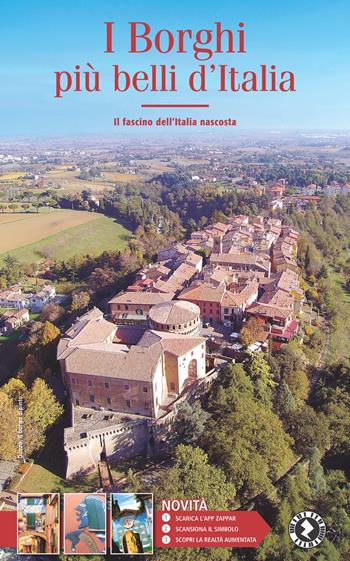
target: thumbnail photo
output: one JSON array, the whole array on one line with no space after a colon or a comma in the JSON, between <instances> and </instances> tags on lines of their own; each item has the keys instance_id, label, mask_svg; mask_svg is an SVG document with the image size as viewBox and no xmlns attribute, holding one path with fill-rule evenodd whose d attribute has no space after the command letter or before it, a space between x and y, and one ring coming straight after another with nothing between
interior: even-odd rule
<instances>
[{"instance_id":1,"label":"thumbnail photo","mask_svg":"<svg viewBox=\"0 0 350 561\"><path fill-rule=\"evenodd\" d=\"M20 554L59 554L59 493L37 494L30 494L26 493L18 495L17 504L17 552Z\"/></svg>"},{"instance_id":2,"label":"thumbnail photo","mask_svg":"<svg viewBox=\"0 0 350 561\"><path fill-rule=\"evenodd\" d=\"M102 554L106 553L106 494L102 493L91 494L87 493L72 493L64 495L64 554Z\"/></svg>"},{"instance_id":3,"label":"thumbnail photo","mask_svg":"<svg viewBox=\"0 0 350 561\"><path fill-rule=\"evenodd\" d=\"M111 498L111 553L116 554L149 554L153 553L153 495L144 493L133 494L131 493L112 493Z\"/></svg>"}]
</instances>

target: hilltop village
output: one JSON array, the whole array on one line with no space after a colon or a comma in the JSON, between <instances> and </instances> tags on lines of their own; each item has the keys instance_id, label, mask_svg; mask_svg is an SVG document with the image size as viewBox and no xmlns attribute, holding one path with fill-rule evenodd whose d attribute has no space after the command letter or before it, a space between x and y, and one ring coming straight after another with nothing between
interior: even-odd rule
<instances>
[{"instance_id":1,"label":"hilltop village","mask_svg":"<svg viewBox=\"0 0 350 561\"><path fill-rule=\"evenodd\" d=\"M178 406L183 401L193 401L205 390L223 366L235 360L239 361L251 351L269 352L288 342L297 334L304 296L300 283L296 259L299 234L276 218L251 217L239 215L192 233L190 238L182 242L175 242L158 252L157 261L139 270L133 283L109 301L109 313L105 316L98 308L94 308L78 318L59 341L57 358L72 407L72 425L65 430L65 450L67 457L67 477L94 468L102 458L124 458L139 454L149 454L166 447L168 434ZM251 335L243 342L241 334L244 329Z\"/></svg>"},{"instance_id":2,"label":"hilltop village","mask_svg":"<svg viewBox=\"0 0 350 561\"><path fill-rule=\"evenodd\" d=\"M16 508L16 493L53 490L62 492L146 490L159 497L205 497L211 509L255 508L273 530L252 559L275 561L293 556L292 543L281 521L291 521L298 503L322 515L331 532L320 555L336 561L349 555L349 461L350 205L350 136L332 134L282 134L272 131L267 135L250 135L215 142L110 142L102 140L3 144L0 148L0 210L2 263L0 273L0 420L0 508ZM18 428L23 419L23 438L18 439Z\"/></svg>"}]
</instances>

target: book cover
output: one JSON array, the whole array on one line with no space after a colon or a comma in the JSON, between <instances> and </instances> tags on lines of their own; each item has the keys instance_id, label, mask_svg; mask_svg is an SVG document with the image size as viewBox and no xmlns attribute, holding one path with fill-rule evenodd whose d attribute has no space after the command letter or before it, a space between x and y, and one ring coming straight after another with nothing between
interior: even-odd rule
<instances>
[{"instance_id":1,"label":"book cover","mask_svg":"<svg viewBox=\"0 0 350 561\"><path fill-rule=\"evenodd\" d=\"M53 2L13 0L2 4L0 43L0 552L1 560L150 559L157 561L345 561L350 558L350 364L350 171L348 2L202 1L167 3L155 1L82 0Z\"/></svg>"}]
</instances>

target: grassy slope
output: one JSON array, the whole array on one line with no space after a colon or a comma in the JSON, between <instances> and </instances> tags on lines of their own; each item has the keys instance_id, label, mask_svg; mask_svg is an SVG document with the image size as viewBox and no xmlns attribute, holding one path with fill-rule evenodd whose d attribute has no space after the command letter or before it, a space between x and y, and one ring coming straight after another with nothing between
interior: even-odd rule
<instances>
[{"instance_id":1,"label":"grassy slope","mask_svg":"<svg viewBox=\"0 0 350 561\"><path fill-rule=\"evenodd\" d=\"M96 473L89 474L77 482L68 481L64 479L40 465L34 464L24 478L19 483L19 477L14 479L11 484L10 489L15 492L50 492L54 491L65 492L72 492L77 491L81 492L94 491L99 487L99 481Z\"/></svg>"},{"instance_id":2,"label":"grassy slope","mask_svg":"<svg viewBox=\"0 0 350 561\"><path fill-rule=\"evenodd\" d=\"M328 360L329 363L333 363L344 358L350 358L350 294L344 285L342 277L340 274L333 271L331 272L330 277L335 287L341 290L342 300L342 306L340 312L340 318L337 329L331 334L330 349Z\"/></svg>"},{"instance_id":3,"label":"grassy slope","mask_svg":"<svg viewBox=\"0 0 350 561\"><path fill-rule=\"evenodd\" d=\"M115 250L122 249L131 235L131 232L110 218L101 215L97 219L87 223L70 228L36 242L11 251L10 254L14 256L19 260L27 263L40 261L45 256L57 259L66 259L75 255L89 254L94 255L101 253L105 250Z\"/></svg>"},{"instance_id":4,"label":"grassy slope","mask_svg":"<svg viewBox=\"0 0 350 561\"><path fill-rule=\"evenodd\" d=\"M96 220L99 215L90 212L58 209L50 212L28 213L16 213L12 215L1 214L0 219L0 253L6 253L29 244L35 243L42 239L64 231L65 230Z\"/></svg>"}]
</instances>

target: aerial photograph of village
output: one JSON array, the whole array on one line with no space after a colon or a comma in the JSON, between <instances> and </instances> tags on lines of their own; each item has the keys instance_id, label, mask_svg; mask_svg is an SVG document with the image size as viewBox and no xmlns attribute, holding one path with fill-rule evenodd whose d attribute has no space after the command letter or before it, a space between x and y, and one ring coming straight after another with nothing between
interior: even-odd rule
<instances>
[{"instance_id":1,"label":"aerial photograph of village","mask_svg":"<svg viewBox=\"0 0 350 561\"><path fill-rule=\"evenodd\" d=\"M327 524L327 536L318 549L326 561L348 560L350 537L350 385L350 134L269 133L244 135L218 141L182 140L135 142L128 140L61 140L0 142L0 448L0 509L16 509L17 494L119 492L154 493L155 507L161 497L205 497L210 509L256 509L273 529L257 550L202 549L204 560L295 560L287 526L293 515L306 507L319 513ZM190 549L179 552L155 551L155 559L192 559ZM38 546L21 537L22 551L45 551L44 537ZM66 529L70 552L78 548L73 523ZM121 539L120 548L141 547Z\"/></svg>"}]
</instances>

